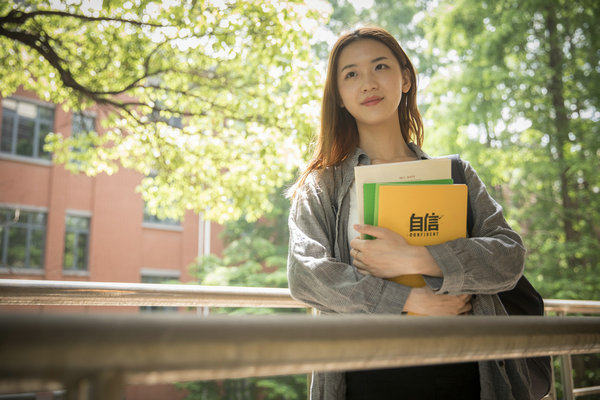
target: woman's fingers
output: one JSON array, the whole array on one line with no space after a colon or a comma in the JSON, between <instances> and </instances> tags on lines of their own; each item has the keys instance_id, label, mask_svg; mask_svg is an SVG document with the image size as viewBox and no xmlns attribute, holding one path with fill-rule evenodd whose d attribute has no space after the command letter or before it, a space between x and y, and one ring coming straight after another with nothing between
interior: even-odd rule
<instances>
[{"instance_id":1,"label":"woman's fingers","mask_svg":"<svg viewBox=\"0 0 600 400\"><path fill-rule=\"evenodd\" d=\"M389 231L388 229L371 225L363 224L355 224L353 226L356 231L362 234L368 235L371 236L375 238L383 238Z\"/></svg>"},{"instance_id":2,"label":"woman's fingers","mask_svg":"<svg viewBox=\"0 0 600 400\"><path fill-rule=\"evenodd\" d=\"M467 313L471 310L471 295L439 295L434 293L428 286L421 288L413 288L406 302L404 311L425 315L459 315Z\"/></svg>"}]
</instances>

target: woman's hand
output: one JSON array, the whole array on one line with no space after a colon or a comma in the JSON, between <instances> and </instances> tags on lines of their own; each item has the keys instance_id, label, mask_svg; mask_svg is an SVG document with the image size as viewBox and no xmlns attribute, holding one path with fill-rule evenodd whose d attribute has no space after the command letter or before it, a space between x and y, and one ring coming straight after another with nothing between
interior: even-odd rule
<instances>
[{"instance_id":1,"label":"woman's hand","mask_svg":"<svg viewBox=\"0 0 600 400\"><path fill-rule=\"evenodd\" d=\"M388 229L367 225L355 225L354 227L359 233L370 235L376 239L370 240L354 239L350 242L351 250L351 255L354 259L354 264L360 273L382 278L391 278L404 275L417 274L442 277L442 271L424 246L416 246L408 244L402 236ZM428 286L420 288L413 288L408 297L403 311L414 314L437 316L459 315L469 312L472 308L470 303L471 295L437 295Z\"/></svg>"},{"instance_id":2,"label":"woman's hand","mask_svg":"<svg viewBox=\"0 0 600 400\"><path fill-rule=\"evenodd\" d=\"M469 312L472 308L470 301L472 295L439 295L434 293L428 286L420 288L413 288L410 293L406 301L403 311L414 314L433 316L447 316L460 315Z\"/></svg>"},{"instance_id":3,"label":"woman's hand","mask_svg":"<svg viewBox=\"0 0 600 400\"><path fill-rule=\"evenodd\" d=\"M391 278L403 275L418 274L441 277L443 273L433 258L424 246L415 246L408 244L402 236L388 229L374 226L357 224L353 226L359 233L370 235L376 239L370 240L364 240L357 237L350 242L351 250L351 255L354 259L354 265L361 274L383 278Z\"/></svg>"}]
</instances>

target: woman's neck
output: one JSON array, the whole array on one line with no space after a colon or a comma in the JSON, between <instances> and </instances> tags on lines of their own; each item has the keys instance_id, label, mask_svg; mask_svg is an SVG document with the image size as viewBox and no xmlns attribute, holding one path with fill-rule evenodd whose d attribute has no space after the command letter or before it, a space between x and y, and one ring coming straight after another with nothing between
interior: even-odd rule
<instances>
[{"instance_id":1,"label":"woman's neck","mask_svg":"<svg viewBox=\"0 0 600 400\"><path fill-rule=\"evenodd\" d=\"M359 126L359 147L364 150L371 160L371 164L376 164L407 161L412 161L417 159L415 154L404 140L398 123L391 126Z\"/></svg>"}]
</instances>

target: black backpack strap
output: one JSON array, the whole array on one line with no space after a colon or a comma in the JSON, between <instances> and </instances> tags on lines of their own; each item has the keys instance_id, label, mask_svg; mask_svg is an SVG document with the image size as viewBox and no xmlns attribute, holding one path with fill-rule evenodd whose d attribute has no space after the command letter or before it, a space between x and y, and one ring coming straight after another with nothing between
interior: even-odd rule
<instances>
[{"instance_id":1,"label":"black backpack strap","mask_svg":"<svg viewBox=\"0 0 600 400\"><path fill-rule=\"evenodd\" d=\"M463 166L460 160L460 156L457 154L449 155L444 157L451 159L451 171L452 177L454 184L467 184ZM469 237L472 236L472 232L474 223L474 216L469 197L467 197L467 234Z\"/></svg>"}]
</instances>

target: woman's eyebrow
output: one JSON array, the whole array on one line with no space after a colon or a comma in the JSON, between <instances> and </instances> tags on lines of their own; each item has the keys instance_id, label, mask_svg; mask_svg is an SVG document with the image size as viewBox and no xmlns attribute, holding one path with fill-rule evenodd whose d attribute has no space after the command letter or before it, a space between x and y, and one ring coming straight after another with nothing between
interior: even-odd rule
<instances>
[{"instance_id":1,"label":"woman's eyebrow","mask_svg":"<svg viewBox=\"0 0 600 400\"><path fill-rule=\"evenodd\" d=\"M382 56L380 57L378 57L372 60L371 59L371 63L375 63L380 61L383 60L387 60L388 58L389 57ZM339 71L342 72L348 68L352 68L358 66L355 64L349 64L345 66Z\"/></svg>"}]
</instances>

